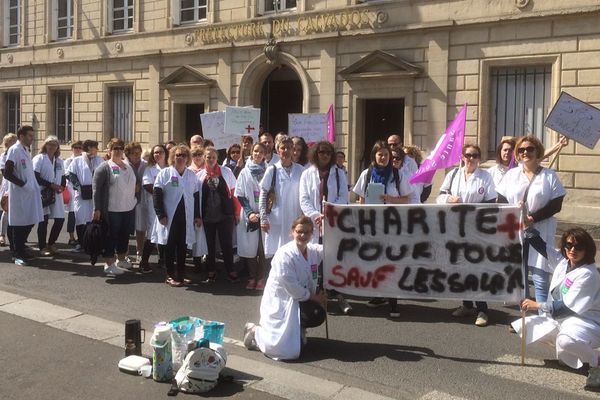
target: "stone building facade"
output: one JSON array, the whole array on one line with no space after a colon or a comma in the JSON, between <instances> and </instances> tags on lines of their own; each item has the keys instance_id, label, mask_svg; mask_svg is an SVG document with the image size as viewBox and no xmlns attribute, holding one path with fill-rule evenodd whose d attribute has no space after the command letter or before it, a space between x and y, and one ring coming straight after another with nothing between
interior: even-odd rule
<instances>
[{"instance_id":1,"label":"stone building facade","mask_svg":"<svg viewBox=\"0 0 600 400\"><path fill-rule=\"evenodd\" d=\"M0 134L14 129L19 124L31 124L38 130L38 140L55 133L64 142L92 138L104 143L113 135L150 145L168 140L182 141L200 130L199 113L224 109L228 105L252 105L263 108L262 124L269 131L286 130L287 112L322 113L334 104L338 147L347 152L352 178L356 178L373 141L395 131L406 141L429 150L462 105L468 102L467 141L479 143L490 166L497 141L504 135L536 134L550 147L558 136L543 127L543 120L563 90L593 105L600 105L600 4L591 0L509 0L498 2L479 0L430 1L417 0L3 0L0 12L1 39L0 60ZM600 144L593 151L572 142L562 152L555 165L569 194L560 217L571 220L600 223Z\"/></svg>"}]
</instances>

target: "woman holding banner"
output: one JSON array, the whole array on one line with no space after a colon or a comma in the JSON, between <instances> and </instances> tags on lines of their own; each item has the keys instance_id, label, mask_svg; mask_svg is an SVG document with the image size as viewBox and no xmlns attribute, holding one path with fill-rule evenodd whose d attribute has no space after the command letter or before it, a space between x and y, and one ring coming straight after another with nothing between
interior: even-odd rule
<instances>
[{"instance_id":1,"label":"woman holding banner","mask_svg":"<svg viewBox=\"0 0 600 400\"><path fill-rule=\"evenodd\" d=\"M541 311L545 316L526 317L527 332L532 332L534 325L547 333L536 341L555 344L557 358L571 368L580 368L587 362L590 368L586 384L587 389L600 390L600 367L598 366L599 356L595 349L600 347L600 275L595 264L596 246L592 237L583 228L574 228L566 231L561 238L559 251L555 250L552 241L547 246L548 261L554 269L547 300L542 302L525 299L521 302L521 308L526 311ZM515 330L521 332L521 318L513 323Z\"/></svg>"},{"instance_id":2,"label":"woman holding banner","mask_svg":"<svg viewBox=\"0 0 600 400\"><path fill-rule=\"evenodd\" d=\"M437 199L437 204L470 203L486 203L495 202L497 197L494 182L492 176L486 171L479 168L481 156L481 150L478 145L470 144L464 144L462 152L462 163L464 163L464 167L457 167L447 174L440 188L440 194ZM477 301L475 310L472 301L463 301L463 304L451 314L456 317L463 317L477 315L475 325L481 327L488 325L488 307L486 302Z\"/></svg>"},{"instance_id":3,"label":"woman holding banner","mask_svg":"<svg viewBox=\"0 0 600 400\"><path fill-rule=\"evenodd\" d=\"M348 188L346 175L336 164L335 151L333 145L327 141L321 141L315 145L311 154L311 166L303 172L300 181L300 205L303 213L312 219L315 226L315 230L312 241L316 243L320 234L323 220L322 201L324 200L330 203L341 204L348 204ZM328 293L337 297L339 307L344 314L348 314L352 311L351 307L342 295L334 291Z\"/></svg>"},{"instance_id":4,"label":"woman holding banner","mask_svg":"<svg viewBox=\"0 0 600 400\"><path fill-rule=\"evenodd\" d=\"M361 204L367 203L374 204L408 204L410 201L410 197L415 188L409 181L408 177L395 168L390 161L391 151L387 144L382 141L377 141L374 145L371 151L371 165L361 173L357 182L352 191L359 196L359 200ZM389 299L390 307L390 317L396 318L400 316L397 308L397 299ZM373 298L367 304L367 306L373 308L385 305L386 300L382 298Z\"/></svg>"},{"instance_id":5,"label":"woman holding banner","mask_svg":"<svg viewBox=\"0 0 600 400\"><path fill-rule=\"evenodd\" d=\"M556 173L552 170L541 166L540 164L544 156L544 147L540 140L533 136L526 136L519 139L516 144L517 159L520 163L519 167L509 170L497 188L498 196L498 202L519 205L522 209L522 223L538 231L541 239L547 243L553 243L557 225L554 215L561 211L563 199L566 193ZM535 290L535 297L537 302L546 302L552 269L548 264L547 259L531 246L527 263L531 272Z\"/></svg>"},{"instance_id":6,"label":"woman holding banner","mask_svg":"<svg viewBox=\"0 0 600 400\"><path fill-rule=\"evenodd\" d=\"M260 350L267 356L276 360L288 360L297 359L300 355L302 345L306 345L306 329L319 326L325 321L326 313L324 306L327 298L324 292L317 292L318 266L323 258L323 245L310 243L314 226L310 217L303 216L296 219L292 224L293 241L289 242L278 249L272 261L272 267L261 302L260 311L260 326L247 322L244 332L244 345L250 350Z\"/></svg>"}]
</instances>

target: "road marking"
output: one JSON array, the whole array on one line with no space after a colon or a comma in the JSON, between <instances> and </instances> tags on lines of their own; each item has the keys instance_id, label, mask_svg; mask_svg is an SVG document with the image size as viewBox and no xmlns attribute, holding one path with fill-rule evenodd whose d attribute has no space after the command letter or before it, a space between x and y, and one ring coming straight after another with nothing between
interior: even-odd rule
<instances>
[{"instance_id":1,"label":"road marking","mask_svg":"<svg viewBox=\"0 0 600 400\"><path fill-rule=\"evenodd\" d=\"M447 393L441 392L435 390L433 391L428 393L421 397L420 400L468 400L465 398L461 397L453 396Z\"/></svg>"},{"instance_id":2,"label":"road marking","mask_svg":"<svg viewBox=\"0 0 600 400\"><path fill-rule=\"evenodd\" d=\"M383 396L360 389L285 368L276 366L235 355L228 355L227 367L248 376L255 376L256 380L245 380L245 386L290 400L392 400L392 398ZM122 348L124 347L124 324L100 318L38 300L16 295L9 292L0 291L0 311L8 313L39 322L51 327L96 340ZM152 353L149 336L143 346L143 353L148 355ZM224 343L243 347L243 343L237 339L225 338Z\"/></svg>"},{"instance_id":3,"label":"road marking","mask_svg":"<svg viewBox=\"0 0 600 400\"><path fill-rule=\"evenodd\" d=\"M560 392L589 397L598 398L596 393L588 392L583 389L586 381L586 376L580 374L574 373L574 370L563 370L550 367L544 367L545 363L541 360L525 358L525 366L520 366L520 355L507 354L496 359L494 363L480 367L480 371L485 374L542 387Z\"/></svg>"}]
</instances>

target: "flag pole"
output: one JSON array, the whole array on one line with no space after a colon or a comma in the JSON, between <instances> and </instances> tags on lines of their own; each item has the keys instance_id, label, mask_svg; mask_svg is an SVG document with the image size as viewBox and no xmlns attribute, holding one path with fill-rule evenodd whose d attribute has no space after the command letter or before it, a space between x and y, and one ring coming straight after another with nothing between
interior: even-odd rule
<instances>
[{"instance_id":1,"label":"flag pole","mask_svg":"<svg viewBox=\"0 0 600 400\"><path fill-rule=\"evenodd\" d=\"M523 234L522 246L522 265L524 285L524 297L526 300L529 296L528 267L529 249L529 240L526 234ZM526 342L527 331L526 322L526 311L521 308L521 366L525 366ZM522 218L524 222L526 217L525 208L525 204L522 209Z\"/></svg>"},{"instance_id":2,"label":"flag pole","mask_svg":"<svg viewBox=\"0 0 600 400\"><path fill-rule=\"evenodd\" d=\"M327 293L324 287L323 264L323 260L319 265L319 269L318 273L320 282L318 282L318 286L324 291L326 298L324 307L325 311L325 327L326 339L329 339L328 318L328 302ZM321 218L321 225L319 228L319 244L323 245L323 218ZM321 216L323 216L325 198L326 197L322 196L321 207Z\"/></svg>"}]
</instances>

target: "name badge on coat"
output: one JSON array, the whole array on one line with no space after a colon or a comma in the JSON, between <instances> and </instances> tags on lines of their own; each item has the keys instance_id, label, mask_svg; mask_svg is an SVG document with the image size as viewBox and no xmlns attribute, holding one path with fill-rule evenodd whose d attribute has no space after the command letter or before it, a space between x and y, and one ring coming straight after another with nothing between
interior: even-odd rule
<instances>
[{"instance_id":1,"label":"name badge on coat","mask_svg":"<svg viewBox=\"0 0 600 400\"><path fill-rule=\"evenodd\" d=\"M312 278L313 280L317 280L318 278L318 265L316 264L312 264L310 268L311 268Z\"/></svg>"},{"instance_id":2,"label":"name badge on coat","mask_svg":"<svg viewBox=\"0 0 600 400\"><path fill-rule=\"evenodd\" d=\"M22 159L20 160L21 164L21 168L23 169L27 169L27 164L25 159Z\"/></svg>"},{"instance_id":3,"label":"name badge on coat","mask_svg":"<svg viewBox=\"0 0 600 400\"><path fill-rule=\"evenodd\" d=\"M177 176L172 176L171 179L171 186L174 187L178 187L179 185L179 180Z\"/></svg>"},{"instance_id":4,"label":"name badge on coat","mask_svg":"<svg viewBox=\"0 0 600 400\"><path fill-rule=\"evenodd\" d=\"M120 173L120 168L118 166L114 166L113 165L112 170L113 175L118 176Z\"/></svg>"}]
</instances>

